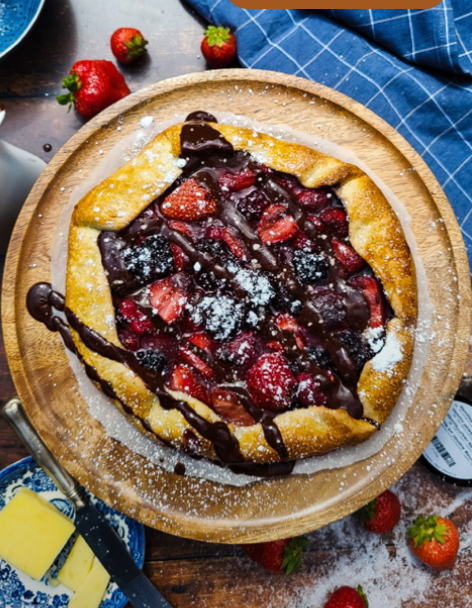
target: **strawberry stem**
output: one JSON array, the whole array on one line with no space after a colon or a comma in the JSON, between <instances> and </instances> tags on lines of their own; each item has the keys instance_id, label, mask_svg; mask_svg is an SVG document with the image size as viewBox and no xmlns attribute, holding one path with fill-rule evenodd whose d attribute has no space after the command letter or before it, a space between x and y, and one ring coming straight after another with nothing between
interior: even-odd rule
<instances>
[{"instance_id":1,"label":"strawberry stem","mask_svg":"<svg viewBox=\"0 0 472 608\"><path fill-rule=\"evenodd\" d=\"M128 49L127 55L127 59L133 59L144 55L147 51L146 46L148 45L148 41L144 39L141 35L137 34L134 38L133 36L130 41L126 42L126 46Z\"/></svg>"},{"instance_id":2,"label":"strawberry stem","mask_svg":"<svg viewBox=\"0 0 472 608\"><path fill-rule=\"evenodd\" d=\"M415 548L422 545L426 541L431 542L434 538L441 544L445 544L445 537L449 536L449 531L447 527L448 526L437 524L439 517L434 515L426 518L425 516L421 515L415 521L408 531L408 537L414 541Z\"/></svg>"},{"instance_id":3,"label":"strawberry stem","mask_svg":"<svg viewBox=\"0 0 472 608\"><path fill-rule=\"evenodd\" d=\"M364 601L365 605L365 608L369 608L369 604L367 596L364 591L361 585L360 584L357 588L357 590L359 594Z\"/></svg>"},{"instance_id":4,"label":"strawberry stem","mask_svg":"<svg viewBox=\"0 0 472 608\"><path fill-rule=\"evenodd\" d=\"M298 538L293 538L289 545L284 550L282 563L280 569L285 571L285 575L289 575L293 572L299 570L302 564L302 557L303 551L308 547L309 541L304 537L296 537Z\"/></svg>"},{"instance_id":5,"label":"strawberry stem","mask_svg":"<svg viewBox=\"0 0 472 608\"><path fill-rule=\"evenodd\" d=\"M73 71L73 73L63 79L63 88L66 88L69 92L65 94L60 95L56 97L57 100L60 105L69 105L68 111L70 111L72 107L76 100L76 93L82 88L82 84L77 73Z\"/></svg>"},{"instance_id":6,"label":"strawberry stem","mask_svg":"<svg viewBox=\"0 0 472 608\"><path fill-rule=\"evenodd\" d=\"M217 46L222 47L224 42L228 42L231 38L230 29L219 26L217 27L213 26L209 26L205 32L205 36L207 40L210 47L217 45Z\"/></svg>"},{"instance_id":7,"label":"strawberry stem","mask_svg":"<svg viewBox=\"0 0 472 608\"><path fill-rule=\"evenodd\" d=\"M376 512L375 508L377 498L368 503L357 512L361 525L364 527L367 521L371 521L374 517Z\"/></svg>"}]
</instances>

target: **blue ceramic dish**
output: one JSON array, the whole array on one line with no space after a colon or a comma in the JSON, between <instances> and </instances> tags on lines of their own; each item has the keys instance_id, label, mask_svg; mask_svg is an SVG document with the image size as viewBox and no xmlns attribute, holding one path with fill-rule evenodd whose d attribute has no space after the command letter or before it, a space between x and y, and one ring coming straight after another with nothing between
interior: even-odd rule
<instances>
[{"instance_id":1,"label":"blue ceramic dish","mask_svg":"<svg viewBox=\"0 0 472 608\"><path fill-rule=\"evenodd\" d=\"M45 0L0 0L0 59L18 45L28 33L36 21L43 7Z\"/></svg>"},{"instance_id":2,"label":"blue ceramic dish","mask_svg":"<svg viewBox=\"0 0 472 608\"><path fill-rule=\"evenodd\" d=\"M41 581L37 582L0 559L0 608L67 608L72 592L64 586L56 584L55 577L62 566L75 539L74 535L64 549L50 570ZM36 463L32 458L25 458L0 472L0 511L14 495L19 488L26 487L40 494L66 515L73 518L75 513L72 505L56 487L52 481ZM123 541L138 566L143 567L145 542L144 535L144 526L117 512L89 494L90 499L105 516ZM116 585L111 582L100 608L122 608L127 604L127 599Z\"/></svg>"}]
</instances>

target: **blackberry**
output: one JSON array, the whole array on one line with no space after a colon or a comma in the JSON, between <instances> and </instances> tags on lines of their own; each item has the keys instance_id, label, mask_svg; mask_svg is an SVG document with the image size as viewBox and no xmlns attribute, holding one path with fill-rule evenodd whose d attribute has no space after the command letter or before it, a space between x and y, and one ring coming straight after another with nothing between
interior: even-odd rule
<instances>
[{"instance_id":1,"label":"blackberry","mask_svg":"<svg viewBox=\"0 0 472 608\"><path fill-rule=\"evenodd\" d=\"M328 278L328 274L329 266L324 256L320 254L301 250L296 250L293 256L293 263L296 275L300 283L307 285L317 283Z\"/></svg>"},{"instance_id":2,"label":"blackberry","mask_svg":"<svg viewBox=\"0 0 472 608\"><path fill-rule=\"evenodd\" d=\"M270 205L270 199L259 189L255 188L243 198L239 198L237 205L238 210L251 222L258 222L260 219L264 210Z\"/></svg>"},{"instance_id":3,"label":"blackberry","mask_svg":"<svg viewBox=\"0 0 472 608\"><path fill-rule=\"evenodd\" d=\"M152 349L146 349L144 350L140 350L135 353L135 355L140 364L148 369L153 371L158 372L163 370L167 362L166 358L160 351Z\"/></svg>"},{"instance_id":4,"label":"blackberry","mask_svg":"<svg viewBox=\"0 0 472 608\"><path fill-rule=\"evenodd\" d=\"M210 271L204 271L199 273L195 277L198 284L200 286L207 292L214 292L220 290L223 286L223 281L217 277Z\"/></svg>"},{"instance_id":5,"label":"blackberry","mask_svg":"<svg viewBox=\"0 0 472 608\"><path fill-rule=\"evenodd\" d=\"M290 293L284 284L279 282L273 284L276 294L274 307L278 311L284 312L292 315L296 317L300 315L302 310L302 304L300 300L294 298Z\"/></svg>"},{"instance_id":6,"label":"blackberry","mask_svg":"<svg viewBox=\"0 0 472 608\"><path fill-rule=\"evenodd\" d=\"M364 366L375 354L366 340L362 336L351 330L346 330L339 333L337 337L340 343L348 350L352 360L359 371L364 367Z\"/></svg>"},{"instance_id":7,"label":"blackberry","mask_svg":"<svg viewBox=\"0 0 472 608\"><path fill-rule=\"evenodd\" d=\"M211 335L218 340L225 340L236 334L241 328L244 319L245 311L245 306L228 296L224 295L218 296L204 296L198 303L192 307L190 314L192 319L196 325L201 326Z\"/></svg>"},{"instance_id":8,"label":"blackberry","mask_svg":"<svg viewBox=\"0 0 472 608\"><path fill-rule=\"evenodd\" d=\"M228 256L229 252L226 246L223 242L210 238L200 239L196 244L197 249L202 252L209 254L215 258L220 258Z\"/></svg>"},{"instance_id":9,"label":"blackberry","mask_svg":"<svg viewBox=\"0 0 472 608\"><path fill-rule=\"evenodd\" d=\"M127 270L132 273L140 284L145 284L154 278L167 276L174 272L174 259L171 247L165 237L158 235L152 235L135 247L127 247L123 252L123 257Z\"/></svg>"},{"instance_id":10,"label":"blackberry","mask_svg":"<svg viewBox=\"0 0 472 608\"><path fill-rule=\"evenodd\" d=\"M310 348L307 352L308 358L316 363L320 369L331 369L333 365L328 352L321 348L315 348Z\"/></svg>"}]
</instances>

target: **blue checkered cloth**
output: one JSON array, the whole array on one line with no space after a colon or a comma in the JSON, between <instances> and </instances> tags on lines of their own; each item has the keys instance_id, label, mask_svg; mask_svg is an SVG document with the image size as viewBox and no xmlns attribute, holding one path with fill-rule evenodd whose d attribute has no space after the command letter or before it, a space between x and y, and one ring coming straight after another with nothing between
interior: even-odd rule
<instances>
[{"instance_id":1,"label":"blue checkered cloth","mask_svg":"<svg viewBox=\"0 0 472 608\"><path fill-rule=\"evenodd\" d=\"M228 0L188 0L207 21L228 26L237 34L240 61L246 67L281 71L315 80L350 96L378 114L402 134L427 162L445 191L459 221L472 264L472 4L463 0L445 0L435 8L424 10L314 10L288 9L250 10L238 8Z\"/></svg>"}]
</instances>

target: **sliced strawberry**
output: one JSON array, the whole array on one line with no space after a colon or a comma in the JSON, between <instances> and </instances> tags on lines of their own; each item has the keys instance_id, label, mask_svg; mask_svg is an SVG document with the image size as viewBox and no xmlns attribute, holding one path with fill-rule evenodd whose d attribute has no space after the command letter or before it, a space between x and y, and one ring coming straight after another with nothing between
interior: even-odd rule
<instances>
[{"instance_id":1,"label":"sliced strawberry","mask_svg":"<svg viewBox=\"0 0 472 608\"><path fill-rule=\"evenodd\" d=\"M326 224L319 218L315 216L309 216L308 218L315 226L320 232L327 232L328 228Z\"/></svg>"},{"instance_id":2,"label":"sliced strawberry","mask_svg":"<svg viewBox=\"0 0 472 608\"><path fill-rule=\"evenodd\" d=\"M223 239L233 254L240 259L247 261L249 260L249 253L246 245L244 241L236 230L228 228L223 229Z\"/></svg>"},{"instance_id":3,"label":"sliced strawberry","mask_svg":"<svg viewBox=\"0 0 472 608\"><path fill-rule=\"evenodd\" d=\"M323 208L329 204L330 200L328 196L328 193L322 190L302 190L297 196L299 202L302 207L307 210L312 211L317 211Z\"/></svg>"},{"instance_id":4,"label":"sliced strawberry","mask_svg":"<svg viewBox=\"0 0 472 608\"><path fill-rule=\"evenodd\" d=\"M202 350L210 352L214 352L213 351L215 347L215 342L211 337L206 334L202 332L192 334L187 340Z\"/></svg>"},{"instance_id":5,"label":"sliced strawberry","mask_svg":"<svg viewBox=\"0 0 472 608\"><path fill-rule=\"evenodd\" d=\"M292 391L296 383L295 379L285 358L280 353L271 353L262 355L250 369L247 376L247 384L250 395L255 404L264 409L275 411L279 411L287 409L291 404Z\"/></svg>"},{"instance_id":6,"label":"sliced strawberry","mask_svg":"<svg viewBox=\"0 0 472 608\"><path fill-rule=\"evenodd\" d=\"M212 224L206 229L205 238L225 242L232 253L237 257L246 261L249 259L249 253L246 245L244 241L237 230L233 228L224 227L216 224Z\"/></svg>"},{"instance_id":7,"label":"sliced strawberry","mask_svg":"<svg viewBox=\"0 0 472 608\"><path fill-rule=\"evenodd\" d=\"M156 309L159 315L166 323L171 324L180 319L182 316L189 299L190 289L190 279L186 273L181 272L154 283L150 288L150 295L149 297L151 305Z\"/></svg>"},{"instance_id":8,"label":"sliced strawberry","mask_svg":"<svg viewBox=\"0 0 472 608\"><path fill-rule=\"evenodd\" d=\"M281 313L275 318L275 322L279 328L283 331L290 331L295 332L300 328L296 320L296 319L287 313Z\"/></svg>"},{"instance_id":9,"label":"sliced strawberry","mask_svg":"<svg viewBox=\"0 0 472 608\"><path fill-rule=\"evenodd\" d=\"M134 331L139 334L144 334L154 332L154 326L151 320L146 317L139 309L135 302L128 300L124 300L120 307L120 312L127 321L131 323L131 326Z\"/></svg>"},{"instance_id":10,"label":"sliced strawberry","mask_svg":"<svg viewBox=\"0 0 472 608\"><path fill-rule=\"evenodd\" d=\"M312 251L315 249L315 245L312 240L307 237L303 231L298 230L294 236L293 245L294 249L299 250L308 251Z\"/></svg>"},{"instance_id":11,"label":"sliced strawberry","mask_svg":"<svg viewBox=\"0 0 472 608\"><path fill-rule=\"evenodd\" d=\"M266 348L271 352L282 353L280 354L284 353L284 347L279 342L273 341L271 341L266 344Z\"/></svg>"},{"instance_id":12,"label":"sliced strawberry","mask_svg":"<svg viewBox=\"0 0 472 608\"><path fill-rule=\"evenodd\" d=\"M170 220L167 225L171 229L185 234L188 236L192 236L192 233L191 228L186 222L178 220Z\"/></svg>"},{"instance_id":13,"label":"sliced strawberry","mask_svg":"<svg viewBox=\"0 0 472 608\"><path fill-rule=\"evenodd\" d=\"M208 215L214 214L217 209L217 205L215 201L207 191L197 183L195 179L188 179L171 193L164 201L161 206L161 211L166 218L191 221L196 220Z\"/></svg>"},{"instance_id":14,"label":"sliced strawberry","mask_svg":"<svg viewBox=\"0 0 472 608\"><path fill-rule=\"evenodd\" d=\"M350 282L354 287L361 289L369 304L371 312L370 327L373 329L385 326L386 320L386 309L385 302L378 283L375 279L371 277L360 276L351 279Z\"/></svg>"},{"instance_id":15,"label":"sliced strawberry","mask_svg":"<svg viewBox=\"0 0 472 608\"><path fill-rule=\"evenodd\" d=\"M304 343L301 336L300 327L297 322L296 319L287 313L282 313L277 316L274 320L278 327L283 331L289 331L294 333L296 337L296 342L299 349L304 350Z\"/></svg>"},{"instance_id":16,"label":"sliced strawberry","mask_svg":"<svg viewBox=\"0 0 472 608\"><path fill-rule=\"evenodd\" d=\"M174 261L175 271L179 272L183 270L189 266L190 260L181 248L177 245L173 243L169 243L172 250Z\"/></svg>"},{"instance_id":17,"label":"sliced strawberry","mask_svg":"<svg viewBox=\"0 0 472 608\"><path fill-rule=\"evenodd\" d=\"M333 238L332 241L332 245L337 259L344 267L349 272L353 272L360 269L363 265L364 261L354 249L350 246L338 240Z\"/></svg>"},{"instance_id":18,"label":"sliced strawberry","mask_svg":"<svg viewBox=\"0 0 472 608\"><path fill-rule=\"evenodd\" d=\"M259 236L264 245L269 245L285 241L291 238L297 232L298 228L297 224L294 218L288 214L287 210L281 205L271 204L264 212L259 223L257 230Z\"/></svg>"},{"instance_id":19,"label":"sliced strawberry","mask_svg":"<svg viewBox=\"0 0 472 608\"><path fill-rule=\"evenodd\" d=\"M136 335L129 333L125 330L124 332L120 332L120 340L124 347L129 351L134 352L140 349L140 339Z\"/></svg>"},{"instance_id":20,"label":"sliced strawberry","mask_svg":"<svg viewBox=\"0 0 472 608\"><path fill-rule=\"evenodd\" d=\"M173 372L169 387L171 390L181 392L189 395L207 404L211 403L210 402L207 391L199 381L196 376L187 366L179 364Z\"/></svg>"},{"instance_id":21,"label":"sliced strawberry","mask_svg":"<svg viewBox=\"0 0 472 608\"><path fill-rule=\"evenodd\" d=\"M214 378L215 375L212 369L199 357L189 349L185 347L181 347L179 352L181 359L183 362L192 366L204 376L208 378Z\"/></svg>"},{"instance_id":22,"label":"sliced strawberry","mask_svg":"<svg viewBox=\"0 0 472 608\"><path fill-rule=\"evenodd\" d=\"M229 173L222 174L219 180L220 187L224 190L235 191L239 191L245 188L247 188L255 184L258 175L249 169L247 168L237 174Z\"/></svg>"},{"instance_id":23,"label":"sliced strawberry","mask_svg":"<svg viewBox=\"0 0 472 608\"><path fill-rule=\"evenodd\" d=\"M206 228L205 234L205 238L208 239L212 239L217 241L221 241L225 239L223 235L224 231L224 227L220 225L213 223Z\"/></svg>"},{"instance_id":24,"label":"sliced strawberry","mask_svg":"<svg viewBox=\"0 0 472 608\"><path fill-rule=\"evenodd\" d=\"M260 350L260 346L256 338L250 333L242 333L229 343L228 343L219 347L217 354L220 360L226 363L233 365L237 368L248 369L256 360Z\"/></svg>"},{"instance_id":25,"label":"sliced strawberry","mask_svg":"<svg viewBox=\"0 0 472 608\"><path fill-rule=\"evenodd\" d=\"M137 318L139 314L139 310L136 303L132 301L128 300L124 300L120 306L120 312L127 322L132 322L136 318Z\"/></svg>"},{"instance_id":26,"label":"sliced strawberry","mask_svg":"<svg viewBox=\"0 0 472 608\"><path fill-rule=\"evenodd\" d=\"M340 209L328 209L321 214L320 218L328 228L332 232L342 237L347 237L349 229L347 217L344 211Z\"/></svg>"},{"instance_id":27,"label":"sliced strawberry","mask_svg":"<svg viewBox=\"0 0 472 608\"><path fill-rule=\"evenodd\" d=\"M327 399L320 389L319 385L309 373L304 373L297 376L296 380L298 384L296 396L302 404L307 407L315 405L322 405L326 403Z\"/></svg>"},{"instance_id":28,"label":"sliced strawberry","mask_svg":"<svg viewBox=\"0 0 472 608\"><path fill-rule=\"evenodd\" d=\"M235 393L225 389L215 388L213 391L211 396L213 408L218 415L226 421L232 423L236 426L248 426L252 425L256 422L246 410Z\"/></svg>"}]
</instances>

